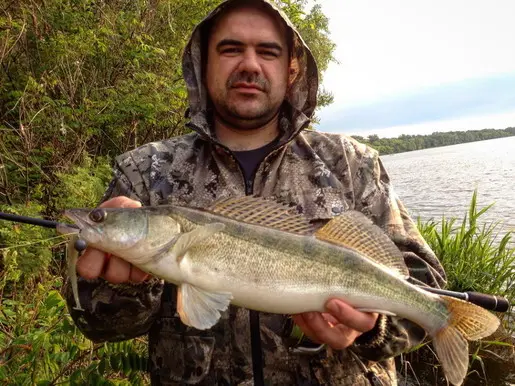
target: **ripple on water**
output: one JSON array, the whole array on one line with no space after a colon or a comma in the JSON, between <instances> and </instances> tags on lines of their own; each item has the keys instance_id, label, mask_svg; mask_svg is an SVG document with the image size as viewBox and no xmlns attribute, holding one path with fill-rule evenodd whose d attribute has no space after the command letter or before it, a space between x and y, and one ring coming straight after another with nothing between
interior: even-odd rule
<instances>
[{"instance_id":1,"label":"ripple on water","mask_svg":"<svg viewBox=\"0 0 515 386\"><path fill-rule=\"evenodd\" d=\"M474 189L478 188L478 205L482 207L494 203L493 207L481 217L488 222L502 222L502 230L515 230L515 137L497 139L403 153L381 157L396 191L410 212L414 217L419 216L424 220L432 218L438 220L443 216L460 218L467 212Z\"/></svg>"}]
</instances>

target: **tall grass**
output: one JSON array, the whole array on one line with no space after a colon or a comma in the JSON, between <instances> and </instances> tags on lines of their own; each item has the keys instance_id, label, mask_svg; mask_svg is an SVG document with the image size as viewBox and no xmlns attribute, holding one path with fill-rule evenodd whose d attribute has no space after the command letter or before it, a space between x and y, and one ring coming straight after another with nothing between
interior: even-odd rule
<instances>
[{"instance_id":1,"label":"tall grass","mask_svg":"<svg viewBox=\"0 0 515 386\"><path fill-rule=\"evenodd\" d=\"M513 236L512 230L502 234L501 223L482 222L481 216L491 208L493 204L479 209L477 205L477 191L474 191L469 207L468 212L460 222L457 218L448 218L442 217L441 221L430 220L424 223L418 218L418 226L421 232L440 260L448 276L448 289L458 291L473 291L504 296L513 304L515 303L515 248L509 244Z\"/></svg>"},{"instance_id":2,"label":"tall grass","mask_svg":"<svg viewBox=\"0 0 515 386\"><path fill-rule=\"evenodd\" d=\"M423 236L439 258L446 272L448 280L447 289L455 291L474 291L506 297L511 305L515 304L515 248L512 243L513 231L502 231L501 222L482 221L482 217L494 204L479 209L477 202L477 191L474 191L468 210L463 219L441 217L439 221L433 219L424 222L419 218L416 223ZM482 385L486 384L507 385L515 376L515 311L512 306L511 312L496 314L502 320L502 327L494 335L478 342L472 342L470 346L470 371L465 384L470 385ZM403 356L399 360L401 366L405 369L409 367L418 374L425 374L425 377L437 383L443 381L441 369L426 341L421 349Z\"/></svg>"}]
</instances>

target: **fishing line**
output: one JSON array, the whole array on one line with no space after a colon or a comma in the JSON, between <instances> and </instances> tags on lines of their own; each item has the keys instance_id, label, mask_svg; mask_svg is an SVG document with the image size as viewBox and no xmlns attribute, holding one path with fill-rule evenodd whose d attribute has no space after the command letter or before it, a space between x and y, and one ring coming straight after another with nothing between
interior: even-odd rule
<instances>
[{"instance_id":1,"label":"fishing line","mask_svg":"<svg viewBox=\"0 0 515 386\"><path fill-rule=\"evenodd\" d=\"M0 252L2 251L6 251L14 248L18 248L22 247L29 246L33 245L60 238L67 236L74 233L69 233L71 234L65 234L52 237L47 239L39 240L32 242L31 242L24 244L13 245L11 246L0 248Z\"/></svg>"}]
</instances>

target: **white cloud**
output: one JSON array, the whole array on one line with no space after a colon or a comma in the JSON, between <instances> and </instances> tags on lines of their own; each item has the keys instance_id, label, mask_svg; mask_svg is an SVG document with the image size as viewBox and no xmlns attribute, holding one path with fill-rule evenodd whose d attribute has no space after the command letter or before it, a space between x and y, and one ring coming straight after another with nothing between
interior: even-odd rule
<instances>
[{"instance_id":1,"label":"white cloud","mask_svg":"<svg viewBox=\"0 0 515 386\"><path fill-rule=\"evenodd\" d=\"M342 107L379 99L387 95L397 94L424 87L465 79L515 71L515 54L513 39L515 35L515 24L512 19L515 14L515 0L433 0L429 1L409 0L319 0L324 12L330 19L331 38L338 44L335 55L341 64L331 64L324 77L324 86L335 95L335 103L322 111L321 118Z\"/></svg>"}]
</instances>

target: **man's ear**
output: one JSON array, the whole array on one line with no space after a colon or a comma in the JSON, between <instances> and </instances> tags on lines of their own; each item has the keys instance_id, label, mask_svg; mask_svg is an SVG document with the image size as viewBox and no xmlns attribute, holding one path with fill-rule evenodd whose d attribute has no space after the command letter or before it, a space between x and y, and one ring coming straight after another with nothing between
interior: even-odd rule
<instances>
[{"instance_id":1,"label":"man's ear","mask_svg":"<svg viewBox=\"0 0 515 386\"><path fill-rule=\"evenodd\" d=\"M299 65L298 60L297 58L293 58L290 62L289 71L288 88L289 88L293 85L296 80L299 73Z\"/></svg>"}]
</instances>

